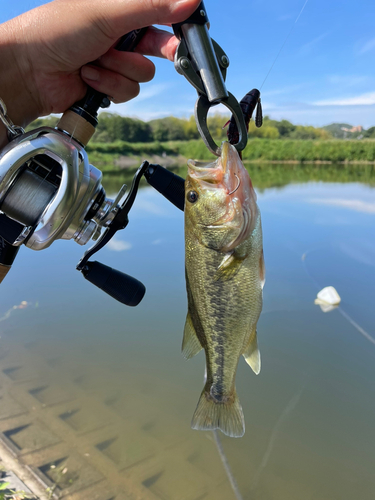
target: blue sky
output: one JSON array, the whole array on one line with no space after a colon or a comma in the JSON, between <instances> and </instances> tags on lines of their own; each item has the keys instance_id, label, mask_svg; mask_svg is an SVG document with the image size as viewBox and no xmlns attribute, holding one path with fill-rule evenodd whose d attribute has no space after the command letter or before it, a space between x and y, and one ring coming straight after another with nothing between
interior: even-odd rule
<instances>
[{"instance_id":1,"label":"blue sky","mask_svg":"<svg viewBox=\"0 0 375 500\"><path fill-rule=\"evenodd\" d=\"M366 0L359 2L344 0L309 0L297 23L295 21L306 0L235 0L204 0L211 23L211 35L227 53L231 62L227 77L227 87L239 100L251 89L261 85L292 26L294 28L262 89L262 100L264 113L275 119L285 118L297 124L320 126L335 122L345 122L355 125L362 125L367 128L375 125L375 2ZM138 117L146 120L169 115L188 116L192 114L197 94L183 77L176 73L171 62L155 60L157 71L153 81L142 85L140 96L128 103L110 106L112 111L125 115ZM0 11L0 21L4 21L45 2L41 0L17 0L17 2L4 2Z\"/></svg>"}]
</instances>

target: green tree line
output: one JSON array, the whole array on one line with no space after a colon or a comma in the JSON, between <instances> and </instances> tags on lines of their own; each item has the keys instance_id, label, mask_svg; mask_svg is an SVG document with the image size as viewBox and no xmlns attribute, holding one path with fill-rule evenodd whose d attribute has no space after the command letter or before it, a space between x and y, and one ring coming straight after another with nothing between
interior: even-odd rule
<instances>
[{"instance_id":1,"label":"green tree line","mask_svg":"<svg viewBox=\"0 0 375 500\"><path fill-rule=\"evenodd\" d=\"M110 143L120 141L124 141L132 143L143 143L177 141L188 141L200 138L193 116L186 119L171 116L153 120L147 122L137 119L106 112L102 112L99 116L99 122L92 142L99 143ZM287 120L273 120L265 116L262 128L257 128L252 119L249 129L249 138L269 139L310 140L328 140L334 138L329 129L310 126L295 125ZM217 141L226 139L227 129L225 125L229 118L220 114L215 114L208 117L209 130ZM54 127L59 119L55 117L48 117L36 120L29 126L28 130L45 125ZM375 138L375 126L362 133L363 138Z\"/></svg>"}]
</instances>

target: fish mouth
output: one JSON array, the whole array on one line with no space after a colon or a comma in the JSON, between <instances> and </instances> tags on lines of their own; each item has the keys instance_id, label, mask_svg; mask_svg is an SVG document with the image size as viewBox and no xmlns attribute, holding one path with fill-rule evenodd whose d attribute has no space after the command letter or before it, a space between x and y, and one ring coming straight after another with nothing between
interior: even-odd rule
<instances>
[{"instance_id":1,"label":"fish mouth","mask_svg":"<svg viewBox=\"0 0 375 500\"><path fill-rule=\"evenodd\" d=\"M221 147L221 154L219 158L213 161L207 162L200 161L196 160L188 160L187 164L190 169L197 173L202 173L206 172L210 170L216 169L221 167L223 173L226 173L228 162L230 148L230 144L226 141L223 141Z\"/></svg>"},{"instance_id":2,"label":"fish mouth","mask_svg":"<svg viewBox=\"0 0 375 500\"><path fill-rule=\"evenodd\" d=\"M216 161L212 162L206 162L195 160L193 160L189 159L187 163L188 167L195 172L200 173L206 172L208 170L215 168L216 164Z\"/></svg>"}]
</instances>

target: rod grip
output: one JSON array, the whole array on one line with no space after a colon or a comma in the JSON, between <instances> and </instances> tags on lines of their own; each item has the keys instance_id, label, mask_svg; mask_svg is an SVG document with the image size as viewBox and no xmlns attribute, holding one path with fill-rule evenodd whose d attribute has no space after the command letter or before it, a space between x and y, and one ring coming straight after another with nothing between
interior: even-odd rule
<instances>
[{"instance_id":1,"label":"rod grip","mask_svg":"<svg viewBox=\"0 0 375 500\"><path fill-rule=\"evenodd\" d=\"M105 108L109 107L110 103L108 96L90 87L89 86L86 95L82 100L74 104L72 108L76 114L81 107L82 116L86 119L97 121L97 113L100 107ZM115 49L119 51L124 51L133 52L140 41L146 32L148 27L138 29L134 30L124 35L116 44ZM94 123L94 127L96 127L96 123Z\"/></svg>"},{"instance_id":2,"label":"rod grip","mask_svg":"<svg viewBox=\"0 0 375 500\"><path fill-rule=\"evenodd\" d=\"M19 250L19 247L14 246L9 243L0 235L0 284L2 282L9 271L10 270Z\"/></svg>"},{"instance_id":3,"label":"rod grip","mask_svg":"<svg viewBox=\"0 0 375 500\"><path fill-rule=\"evenodd\" d=\"M158 164L150 164L144 175L148 183L180 210L184 212L185 190L184 186L185 182L183 178L177 175Z\"/></svg>"},{"instance_id":4,"label":"rod grip","mask_svg":"<svg viewBox=\"0 0 375 500\"><path fill-rule=\"evenodd\" d=\"M144 297L146 290L145 286L139 281L133 277L119 271L96 261L88 261L82 271L84 277L90 282L102 290L116 300L126 305L134 307L138 305Z\"/></svg>"}]
</instances>

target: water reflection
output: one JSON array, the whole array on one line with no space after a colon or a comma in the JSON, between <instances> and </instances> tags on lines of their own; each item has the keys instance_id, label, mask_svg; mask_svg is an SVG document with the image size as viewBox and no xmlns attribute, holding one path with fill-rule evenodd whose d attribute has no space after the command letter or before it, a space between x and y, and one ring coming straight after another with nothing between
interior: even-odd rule
<instances>
[{"instance_id":1,"label":"water reflection","mask_svg":"<svg viewBox=\"0 0 375 500\"><path fill-rule=\"evenodd\" d=\"M375 186L375 165L371 163L348 164L334 164L328 163L324 164L310 163L298 164L300 163L262 163L244 162L250 173L254 183L258 191L273 187L283 187L291 184L313 182L336 182L344 183L359 182L371 186ZM109 191L115 192L123 183L130 185L136 168L131 169L124 169L121 176L114 172L105 174L105 185ZM187 173L187 167L173 166L169 168L175 173L185 178Z\"/></svg>"},{"instance_id":2,"label":"water reflection","mask_svg":"<svg viewBox=\"0 0 375 500\"><path fill-rule=\"evenodd\" d=\"M0 317L23 300L34 305L13 311L0 325L0 430L21 459L36 469L44 480L60 484L60 492L75 494L74 498L123 499L234 499L211 434L190 430L190 422L201 388L204 366L203 354L185 363L180 352L186 309L183 254L184 250L183 215L148 186L141 190L130 215L129 227L96 256L99 260L141 279L148 289L144 300L137 309L125 308L86 282L74 268L84 249L71 242L58 242L42 253L24 249L3 284ZM374 481L375 347L337 310L325 315L313 304L317 291L327 285L335 286L342 299L342 308L367 332L374 335L375 231L373 166L318 166L252 165L250 170L259 194L258 201L262 212L267 278L263 313L258 326L263 365L261 374L256 378L244 361L240 363L236 385L246 419L246 433L243 439L222 438L224 449L244 499L291 500L373 499ZM116 192L125 179L107 178L106 192ZM294 184L311 178L327 182ZM62 473L66 467L71 473L71 484Z\"/></svg>"}]
</instances>

